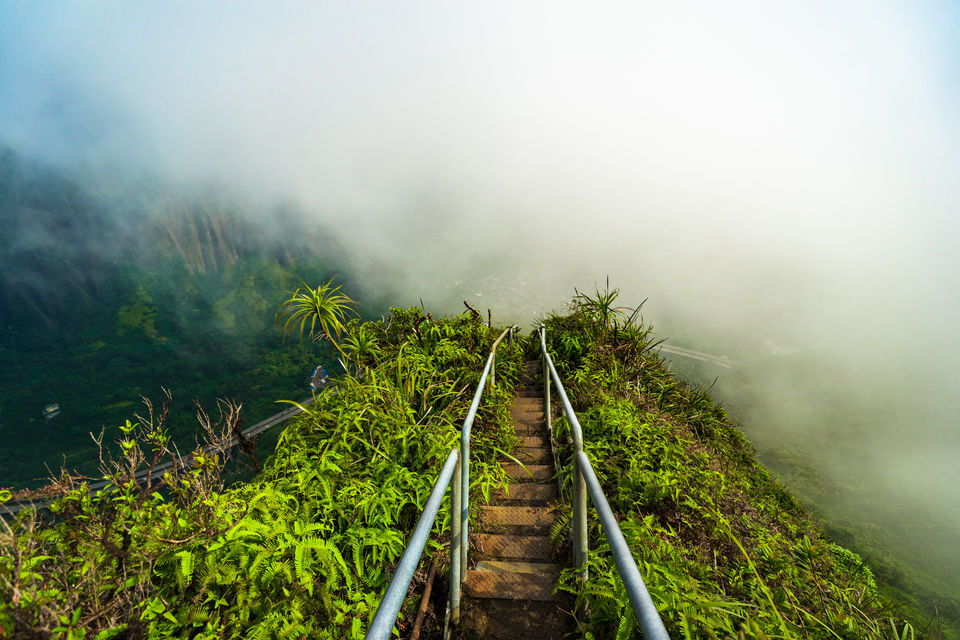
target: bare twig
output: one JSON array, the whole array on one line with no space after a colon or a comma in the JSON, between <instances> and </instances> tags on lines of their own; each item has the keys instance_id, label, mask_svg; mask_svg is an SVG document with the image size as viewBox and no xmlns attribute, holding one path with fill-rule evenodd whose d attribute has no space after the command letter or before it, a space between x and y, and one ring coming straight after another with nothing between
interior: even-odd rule
<instances>
[{"instance_id":1,"label":"bare twig","mask_svg":"<svg viewBox=\"0 0 960 640\"><path fill-rule=\"evenodd\" d=\"M418 640L423 622L429 603L433 584L437 569L437 564L435 558L430 567L423 595L411 633L410 640Z\"/></svg>"},{"instance_id":2,"label":"bare twig","mask_svg":"<svg viewBox=\"0 0 960 640\"><path fill-rule=\"evenodd\" d=\"M472 306L465 300L463 302L467 309L473 313L475 317L482 320L482 315L477 309Z\"/></svg>"}]
</instances>

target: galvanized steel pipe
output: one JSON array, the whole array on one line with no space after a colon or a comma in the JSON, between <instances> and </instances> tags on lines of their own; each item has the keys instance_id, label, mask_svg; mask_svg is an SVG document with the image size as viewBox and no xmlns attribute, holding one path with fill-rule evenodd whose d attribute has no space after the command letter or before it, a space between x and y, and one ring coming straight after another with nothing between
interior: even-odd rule
<instances>
[{"instance_id":1,"label":"galvanized steel pipe","mask_svg":"<svg viewBox=\"0 0 960 640\"><path fill-rule=\"evenodd\" d=\"M460 576L461 582L465 577L468 559L469 499L469 468L470 434L484 388L486 379L491 368L495 353L491 352L488 358L468 413L461 429L461 518L460 528L461 544L461 557Z\"/></svg>"},{"instance_id":2,"label":"galvanized steel pipe","mask_svg":"<svg viewBox=\"0 0 960 640\"><path fill-rule=\"evenodd\" d=\"M576 455L581 474L585 478L588 491L597 511L598 516L612 553L635 615L639 623L645 640L669 640L669 636L648 591L614 515L606 499L589 459L583 451L579 451Z\"/></svg>"},{"instance_id":3,"label":"galvanized steel pipe","mask_svg":"<svg viewBox=\"0 0 960 640\"><path fill-rule=\"evenodd\" d=\"M583 581L587 580L589 576L587 564L588 543L586 503L586 490L584 478L579 472L577 459L575 457L571 497L573 509L572 519L573 549L575 566L580 568L580 576ZM581 453L583 449L583 435L582 428L573 409L546 347L546 327L541 327L541 346L544 359L562 402L565 414L570 425L573 437L575 453Z\"/></svg>"},{"instance_id":4,"label":"galvanized steel pipe","mask_svg":"<svg viewBox=\"0 0 960 640\"><path fill-rule=\"evenodd\" d=\"M400 610L440 507L445 492L453 476L458 460L458 451L454 448L449 454L408 544L365 636L366 640L389 640Z\"/></svg>"},{"instance_id":5,"label":"galvanized steel pipe","mask_svg":"<svg viewBox=\"0 0 960 640\"><path fill-rule=\"evenodd\" d=\"M459 624L461 589L461 498L462 488L461 484L462 470L461 460L458 458L451 486L451 505L450 518L451 536L450 540L449 603L450 622L454 627Z\"/></svg>"}]
</instances>

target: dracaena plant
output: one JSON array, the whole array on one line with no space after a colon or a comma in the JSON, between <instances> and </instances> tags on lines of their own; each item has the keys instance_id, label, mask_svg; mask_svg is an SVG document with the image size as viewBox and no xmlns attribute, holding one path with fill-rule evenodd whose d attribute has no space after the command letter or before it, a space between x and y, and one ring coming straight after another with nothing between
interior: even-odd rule
<instances>
[{"instance_id":1,"label":"dracaena plant","mask_svg":"<svg viewBox=\"0 0 960 640\"><path fill-rule=\"evenodd\" d=\"M332 277L328 282L313 288L305 283L294 291L289 298L280 305L275 314L275 323L284 339L291 339L295 333L302 341L305 334L315 339L327 339L346 360L347 356L340 343L348 317L354 314L355 300L341 292L342 286L334 286Z\"/></svg>"}]
</instances>

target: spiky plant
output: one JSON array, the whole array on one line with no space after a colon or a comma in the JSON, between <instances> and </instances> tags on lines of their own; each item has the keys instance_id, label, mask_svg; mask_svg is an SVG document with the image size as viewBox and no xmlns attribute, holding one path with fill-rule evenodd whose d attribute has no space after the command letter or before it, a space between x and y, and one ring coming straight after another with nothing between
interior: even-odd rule
<instances>
[{"instance_id":1,"label":"spiky plant","mask_svg":"<svg viewBox=\"0 0 960 640\"><path fill-rule=\"evenodd\" d=\"M364 364L373 361L377 361L378 357L382 352L378 338L373 331L370 324L361 324L356 320L352 320L348 329L350 334L343 340L343 353L362 370Z\"/></svg>"},{"instance_id":2,"label":"spiky plant","mask_svg":"<svg viewBox=\"0 0 960 640\"><path fill-rule=\"evenodd\" d=\"M588 313L600 325L603 336L614 322L624 317L627 307L618 307L613 304L620 294L620 290L616 288L611 290L609 286L609 277L607 277L605 290L601 292L597 286L594 298L575 289L574 304Z\"/></svg>"},{"instance_id":3,"label":"spiky plant","mask_svg":"<svg viewBox=\"0 0 960 640\"><path fill-rule=\"evenodd\" d=\"M306 284L292 293L291 297L282 303L275 313L275 323L284 339L290 339L296 332L303 341L304 331L309 321L309 335L317 340L326 338L343 357L348 358L339 344L347 317L354 313L353 306L358 303L341 291L341 285L334 286L332 277L328 282L314 289Z\"/></svg>"}]
</instances>

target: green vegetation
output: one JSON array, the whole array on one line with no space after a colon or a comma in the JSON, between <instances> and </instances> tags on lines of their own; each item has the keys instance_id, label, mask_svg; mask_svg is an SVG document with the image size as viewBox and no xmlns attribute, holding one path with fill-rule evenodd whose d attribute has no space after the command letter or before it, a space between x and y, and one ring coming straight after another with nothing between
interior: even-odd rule
<instances>
[{"instance_id":1,"label":"green vegetation","mask_svg":"<svg viewBox=\"0 0 960 640\"><path fill-rule=\"evenodd\" d=\"M436 321L420 308L393 309L381 323L350 318L352 301L329 282L316 289L296 290L274 317L282 334L306 330L336 344L352 370L285 429L261 474L226 487L225 443L240 420L239 405L222 401L218 420L199 414L206 440L219 454L192 453L192 469L152 476L144 487L131 480L137 469L151 468L174 454L168 403L123 426L114 449L102 448L102 473L115 487L90 496L83 480L62 471L53 488L64 491L47 520L27 511L0 524L0 638L362 638L447 453L458 444L460 425L497 331L468 314ZM546 318L548 345L583 426L587 452L672 638L760 638L871 639L958 638L951 624L890 600L889 566L875 574L861 556L824 535L806 511L756 460L755 452L725 411L702 389L689 386L671 374L653 351L653 330L634 312L614 306L618 293L608 289L593 296L577 293L569 313ZM525 355L532 358L539 348L536 339L498 348L497 383L484 397L473 432L472 497L478 503L507 480L497 459L515 445L507 409ZM589 639L641 637L595 514L590 514L590 581L581 585L573 568L563 571L557 588L574 594L580 632ZM443 507L427 551L445 573L450 513ZM557 420L562 480L569 489L571 469L568 424ZM419 593L415 585L401 614L400 630L407 630ZM131 305L151 305L150 293L137 294ZM567 522L562 520L552 534L562 540ZM129 313L137 327L150 313Z\"/></svg>"},{"instance_id":2,"label":"green vegetation","mask_svg":"<svg viewBox=\"0 0 960 640\"><path fill-rule=\"evenodd\" d=\"M332 279L314 289L304 284L305 292L300 288L296 289L288 300L283 303L275 314L275 323L285 338L289 339L295 333L299 335L301 342L309 320L309 334L315 341L325 337L342 356L347 357L339 343L347 318L352 312L351 306L356 302L341 292L341 286L333 287Z\"/></svg>"},{"instance_id":3,"label":"green vegetation","mask_svg":"<svg viewBox=\"0 0 960 640\"><path fill-rule=\"evenodd\" d=\"M671 375L651 348L655 345L650 327L615 306L616 292L607 290L592 297L578 293L569 313L546 318L548 344L584 430L585 447L672 638L768 637L805 638L872 638L937 637L939 630L926 619L885 602L869 567L859 555L826 539L800 504L756 462L755 452L727 414L703 389L691 387ZM581 627L587 638L639 637L622 585L595 516L591 515L589 582L578 585L575 569L564 570L559 588L576 594ZM570 484L570 444L561 447L562 477ZM569 427L560 419L557 433L564 440Z\"/></svg>"},{"instance_id":4,"label":"green vegetation","mask_svg":"<svg viewBox=\"0 0 960 640\"><path fill-rule=\"evenodd\" d=\"M87 638L140 637L361 638L446 456L459 440L458 428L467 410L489 349L499 332L466 315L427 323L419 308L393 310L384 323L350 323L349 332L375 340L377 351L353 352L365 376L341 378L335 392L325 392L285 432L263 472L252 481L222 490L223 456L193 453L193 470L154 477L143 489L130 480L135 468L153 465L169 456L171 443L165 427L166 407L121 428L120 457L104 470L118 488L88 496L82 484L65 474L58 479L67 494L53 505L54 521L41 523L26 511L0 530L0 637ZM510 390L521 370L521 347L499 348L497 386L485 395L473 433L473 491L477 501L505 482L495 451L510 449L514 440L508 429ZM222 444L238 417L234 406L223 404L219 430L203 419L209 442ZM430 541L427 552L443 563L442 534ZM448 508L441 511L437 531L448 531Z\"/></svg>"}]
</instances>

